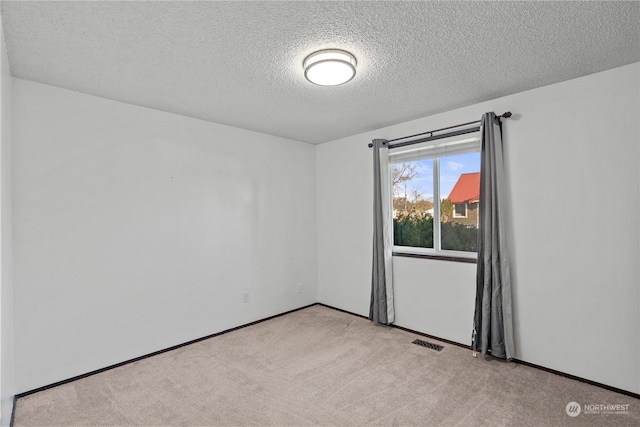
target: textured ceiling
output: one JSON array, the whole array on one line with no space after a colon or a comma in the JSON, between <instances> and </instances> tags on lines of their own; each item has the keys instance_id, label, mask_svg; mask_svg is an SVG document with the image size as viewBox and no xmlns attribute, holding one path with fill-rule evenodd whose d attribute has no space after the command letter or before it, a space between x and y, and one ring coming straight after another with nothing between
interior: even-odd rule
<instances>
[{"instance_id":1,"label":"textured ceiling","mask_svg":"<svg viewBox=\"0 0 640 427\"><path fill-rule=\"evenodd\" d=\"M12 75L17 77L94 95L307 142L319 143L541 86L640 61L640 2L221 2L2 2L2 17ZM304 79L301 63L307 54L322 48L338 48L350 51L358 58L357 77L345 85L331 88L312 85Z\"/></svg>"}]
</instances>

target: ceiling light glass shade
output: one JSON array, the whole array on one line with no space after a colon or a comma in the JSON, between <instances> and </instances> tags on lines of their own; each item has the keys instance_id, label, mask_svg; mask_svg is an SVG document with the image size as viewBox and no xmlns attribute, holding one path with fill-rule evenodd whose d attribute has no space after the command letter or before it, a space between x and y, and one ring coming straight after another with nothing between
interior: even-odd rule
<instances>
[{"instance_id":1,"label":"ceiling light glass shade","mask_svg":"<svg viewBox=\"0 0 640 427\"><path fill-rule=\"evenodd\" d=\"M345 83L353 79L356 73L356 60L354 56L346 51L332 49L330 50L324 50L313 53L306 58L303 63L306 79L315 84L323 86L333 86Z\"/></svg>"}]
</instances>

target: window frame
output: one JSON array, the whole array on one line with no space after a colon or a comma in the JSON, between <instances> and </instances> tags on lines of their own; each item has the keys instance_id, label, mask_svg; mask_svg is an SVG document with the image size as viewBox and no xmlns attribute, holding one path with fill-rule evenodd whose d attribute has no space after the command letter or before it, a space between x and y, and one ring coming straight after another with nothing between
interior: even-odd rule
<instances>
[{"instance_id":1,"label":"window frame","mask_svg":"<svg viewBox=\"0 0 640 427\"><path fill-rule=\"evenodd\" d=\"M455 218L467 218L468 216L468 203L464 202L466 203L454 203L453 216ZM456 208L454 207L458 205L463 205L464 207L464 215L460 215L456 213Z\"/></svg>"},{"instance_id":2,"label":"window frame","mask_svg":"<svg viewBox=\"0 0 640 427\"><path fill-rule=\"evenodd\" d=\"M449 261L470 262L475 263L477 259L477 252L472 252L441 249L441 230L440 159L455 155L481 152L480 143L481 135L479 131L445 138L427 144L421 143L417 148L403 147L398 149L398 151L390 152L389 159L389 180L388 184L391 188L392 183L391 178L393 165L404 162L431 159L433 167L433 235L433 248L416 247L393 245L392 250L392 256L400 256L435 259ZM467 140L473 140L475 146L470 148L455 149L448 153L445 148ZM387 202L391 207L390 211L393 216L393 192L389 191L390 196ZM424 151L428 154L407 157L406 154L413 151L420 152ZM393 225L393 217L390 221L391 227L391 241L394 242ZM430 147L437 147L433 152L429 155ZM465 211L468 215L467 209L465 205Z\"/></svg>"}]
</instances>

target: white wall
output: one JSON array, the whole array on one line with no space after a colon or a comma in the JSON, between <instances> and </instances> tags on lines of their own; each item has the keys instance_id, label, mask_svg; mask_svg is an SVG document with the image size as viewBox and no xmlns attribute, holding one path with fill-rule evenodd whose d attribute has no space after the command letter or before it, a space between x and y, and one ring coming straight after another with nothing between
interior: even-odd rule
<instances>
[{"instance_id":1,"label":"white wall","mask_svg":"<svg viewBox=\"0 0 640 427\"><path fill-rule=\"evenodd\" d=\"M90 96L15 78L13 83L15 322L17 392L22 392L207 335L316 302L315 146ZM250 303L243 303L243 291L250 291ZM297 284L302 284L302 292L297 294Z\"/></svg>"},{"instance_id":2,"label":"white wall","mask_svg":"<svg viewBox=\"0 0 640 427\"><path fill-rule=\"evenodd\" d=\"M1 20L0 21L0 67L1 71L0 92L0 225L0 368L0 424L7 427L10 423L13 407L13 397L15 393L14 374L13 285L12 236L12 151L11 128L12 96L12 81Z\"/></svg>"},{"instance_id":3,"label":"white wall","mask_svg":"<svg viewBox=\"0 0 640 427\"><path fill-rule=\"evenodd\" d=\"M485 111L512 111L516 116L504 122L505 157L510 194L512 266L513 270L516 356L522 360L637 393L640 389L639 241L640 195L639 65L635 64L362 134L317 146L318 296L320 302L366 316L370 297L372 176L371 153L366 144L374 138L392 138L478 119ZM396 324L464 344L470 343L475 291L475 268L474 264L394 257Z\"/></svg>"}]
</instances>

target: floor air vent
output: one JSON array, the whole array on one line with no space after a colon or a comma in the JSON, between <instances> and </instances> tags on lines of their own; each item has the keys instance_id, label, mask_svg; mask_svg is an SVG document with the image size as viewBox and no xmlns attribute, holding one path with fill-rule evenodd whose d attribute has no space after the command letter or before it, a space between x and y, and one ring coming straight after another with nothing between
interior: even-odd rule
<instances>
[{"instance_id":1,"label":"floor air vent","mask_svg":"<svg viewBox=\"0 0 640 427\"><path fill-rule=\"evenodd\" d=\"M433 350L440 351L444 348L444 346L427 342L419 339L417 339L413 341L413 343L419 345Z\"/></svg>"}]
</instances>

